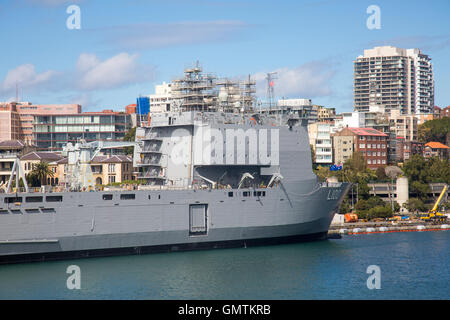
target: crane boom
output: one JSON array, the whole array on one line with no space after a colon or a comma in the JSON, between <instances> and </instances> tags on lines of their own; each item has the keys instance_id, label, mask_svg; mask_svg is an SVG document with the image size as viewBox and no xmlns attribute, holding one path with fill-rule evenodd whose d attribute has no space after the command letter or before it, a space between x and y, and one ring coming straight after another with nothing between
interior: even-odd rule
<instances>
[{"instance_id":1,"label":"crane boom","mask_svg":"<svg viewBox=\"0 0 450 320\"><path fill-rule=\"evenodd\" d=\"M445 185L440 195L434 205L430 212L436 212L440 203L442 200L448 188L448 185Z\"/></svg>"}]
</instances>

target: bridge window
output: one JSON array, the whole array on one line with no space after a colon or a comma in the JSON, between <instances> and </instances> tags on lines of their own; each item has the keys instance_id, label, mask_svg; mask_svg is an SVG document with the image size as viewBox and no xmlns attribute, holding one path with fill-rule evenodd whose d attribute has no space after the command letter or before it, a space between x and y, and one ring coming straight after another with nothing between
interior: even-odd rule
<instances>
[{"instance_id":1,"label":"bridge window","mask_svg":"<svg viewBox=\"0 0 450 320\"><path fill-rule=\"evenodd\" d=\"M26 202L34 203L39 202L43 202L43 197L41 196L30 196L25 198Z\"/></svg>"},{"instance_id":2,"label":"bridge window","mask_svg":"<svg viewBox=\"0 0 450 320\"><path fill-rule=\"evenodd\" d=\"M61 196L47 196L46 199L47 202L61 202L63 201L63 197Z\"/></svg>"},{"instance_id":3,"label":"bridge window","mask_svg":"<svg viewBox=\"0 0 450 320\"><path fill-rule=\"evenodd\" d=\"M135 198L135 194L121 194L120 197L121 200L134 200Z\"/></svg>"},{"instance_id":4,"label":"bridge window","mask_svg":"<svg viewBox=\"0 0 450 320\"><path fill-rule=\"evenodd\" d=\"M5 203L9 203L22 202L22 197L5 197L4 200Z\"/></svg>"}]
</instances>

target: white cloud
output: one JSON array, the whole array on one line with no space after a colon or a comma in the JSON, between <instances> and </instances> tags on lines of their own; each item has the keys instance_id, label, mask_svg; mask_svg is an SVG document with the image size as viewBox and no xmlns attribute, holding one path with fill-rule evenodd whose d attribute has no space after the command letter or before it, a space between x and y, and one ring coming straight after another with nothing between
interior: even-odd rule
<instances>
[{"instance_id":1,"label":"white cloud","mask_svg":"<svg viewBox=\"0 0 450 320\"><path fill-rule=\"evenodd\" d=\"M16 88L16 83L20 88L33 89L37 89L42 88L51 84L51 80L52 82L58 74L58 72L50 70L40 73L36 73L35 66L32 64L23 64L9 71L0 86L0 93L9 93Z\"/></svg>"},{"instance_id":2,"label":"white cloud","mask_svg":"<svg viewBox=\"0 0 450 320\"><path fill-rule=\"evenodd\" d=\"M137 54L120 53L106 60L102 61L94 54L82 53L77 62L77 87L83 90L111 89L128 85L152 80L154 72L152 67L137 63L138 58Z\"/></svg>"},{"instance_id":3,"label":"white cloud","mask_svg":"<svg viewBox=\"0 0 450 320\"><path fill-rule=\"evenodd\" d=\"M336 71L331 67L329 63L321 61L312 61L304 64L295 68L289 68L285 67L274 70L271 72L276 72L277 79L274 80L274 94L278 97L288 97L311 98L328 96L332 95L331 83L330 83ZM253 75L257 85L257 95L265 98L267 90L266 72L260 72Z\"/></svg>"}]
</instances>

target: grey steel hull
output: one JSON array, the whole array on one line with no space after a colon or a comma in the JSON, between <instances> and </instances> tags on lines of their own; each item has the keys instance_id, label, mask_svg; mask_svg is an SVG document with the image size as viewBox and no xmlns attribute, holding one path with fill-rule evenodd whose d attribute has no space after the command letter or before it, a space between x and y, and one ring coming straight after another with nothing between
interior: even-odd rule
<instances>
[{"instance_id":1,"label":"grey steel hull","mask_svg":"<svg viewBox=\"0 0 450 320\"><path fill-rule=\"evenodd\" d=\"M26 203L5 205L1 210L9 212L0 216L0 263L49 260L76 257L99 256L228 247L233 247L281 243L325 238L332 219L343 197L347 191L349 185L344 184L334 187L322 187L308 193L307 190L312 190L316 181L304 182L300 184L287 186L285 190L278 188L256 189L265 191L265 196L256 196L244 197L243 192L247 189L231 190L191 190L107 192L60 193L64 198L63 202L35 204ZM190 206L205 205L206 232L200 235L191 232L189 214ZM135 194L135 200L118 200L123 193ZM112 201L101 201L103 194L114 194ZM229 191L233 191L233 197L229 197ZM257 190L249 189L253 193Z\"/></svg>"}]
</instances>

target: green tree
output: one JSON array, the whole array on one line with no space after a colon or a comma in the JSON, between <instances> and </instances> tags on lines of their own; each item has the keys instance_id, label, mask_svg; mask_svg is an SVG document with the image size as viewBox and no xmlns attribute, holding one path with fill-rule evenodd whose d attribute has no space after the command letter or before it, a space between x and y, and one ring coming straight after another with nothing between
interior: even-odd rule
<instances>
[{"instance_id":1,"label":"green tree","mask_svg":"<svg viewBox=\"0 0 450 320\"><path fill-rule=\"evenodd\" d=\"M419 126L418 129L419 141L426 143L426 142L435 141L440 142L446 144L449 139L450 133L450 117L444 117L444 118L427 121Z\"/></svg>"},{"instance_id":2,"label":"green tree","mask_svg":"<svg viewBox=\"0 0 450 320\"><path fill-rule=\"evenodd\" d=\"M376 170L376 177L378 182L390 181L389 180L388 176L387 176L385 171L385 167L384 166L382 167L378 167Z\"/></svg>"},{"instance_id":3,"label":"green tree","mask_svg":"<svg viewBox=\"0 0 450 320\"><path fill-rule=\"evenodd\" d=\"M123 139L123 141L135 142L136 132L136 127L133 127L126 133ZM132 147L127 147L126 146L125 151L127 155L132 155L134 150L134 147L130 146Z\"/></svg>"},{"instance_id":4,"label":"green tree","mask_svg":"<svg viewBox=\"0 0 450 320\"><path fill-rule=\"evenodd\" d=\"M39 181L41 185L46 185L47 179L47 177L52 177L54 176L54 172L49 169L48 163L44 161L39 161L41 162L37 163L33 170L32 169L31 175L35 176Z\"/></svg>"},{"instance_id":5,"label":"green tree","mask_svg":"<svg viewBox=\"0 0 450 320\"><path fill-rule=\"evenodd\" d=\"M315 159L316 157L315 152L313 146L314 145L310 145L311 158L312 164L313 169L315 166Z\"/></svg>"},{"instance_id":6,"label":"green tree","mask_svg":"<svg viewBox=\"0 0 450 320\"><path fill-rule=\"evenodd\" d=\"M427 209L423 201L417 198L411 198L406 202L405 202L403 206L410 212L412 213L416 213L420 211L423 212L427 210Z\"/></svg>"}]
</instances>

